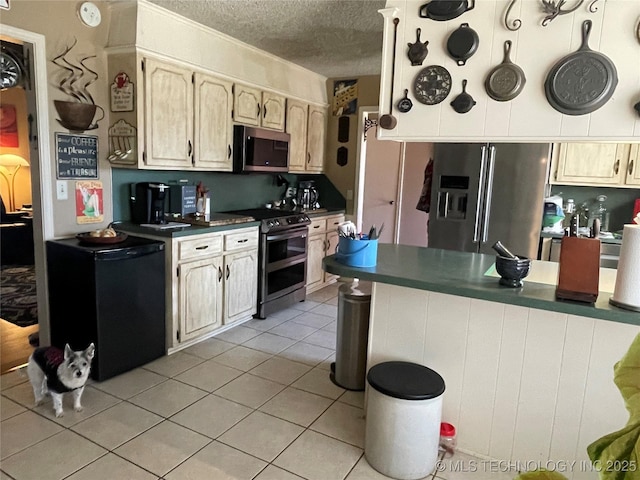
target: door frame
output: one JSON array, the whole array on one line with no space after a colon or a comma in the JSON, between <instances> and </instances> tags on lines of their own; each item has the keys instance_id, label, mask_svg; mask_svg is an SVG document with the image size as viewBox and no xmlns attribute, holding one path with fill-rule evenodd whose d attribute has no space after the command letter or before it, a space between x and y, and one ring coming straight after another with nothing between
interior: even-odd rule
<instances>
[{"instance_id":1,"label":"door frame","mask_svg":"<svg viewBox=\"0 0 640 480\"><path fill-rule=\"evenodd\" d=\"M363 106L358 109L358 138L356 158L354 215L357 231L362 231L362 225L364 202L365 168L366 170L366 144L365 129L370 115L379 115L379 106ZM397 181L398 185L395 214L395 226L393 234L393 243L399 243L399 238L401 215L400 203L403 179L400 173L404 169L405 153L405 145L402 141L400 156L400 163Z\"/></svg>"},{"instance_id":2,"label":"door frame","mask_svg":"<svg viewBox=\"0 0 640 480\"><path fill-rule=\"evenodd\" d=\"M50 341L47 284L45 250L45 242L53 237L53 191L51 182L52 176L49 119L46 45L45 36L40 34L3 24L0 28L0 35L33 45L34 65L34 71L30 73L35 86L36 122L38 137L37 142L30 142L30 161L32 188L34 251L36 275L38 318L40 345L48 345Z\"/></svg>"}]
</instances>

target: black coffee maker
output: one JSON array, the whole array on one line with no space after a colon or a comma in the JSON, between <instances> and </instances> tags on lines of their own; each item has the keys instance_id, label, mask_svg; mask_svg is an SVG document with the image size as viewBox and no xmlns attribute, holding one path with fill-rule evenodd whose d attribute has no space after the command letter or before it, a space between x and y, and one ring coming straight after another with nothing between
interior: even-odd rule
<instances>
[{"instance_id":1,"label":"black coffee maker","mask_svg":"<svg viewBox=\"0 0 640 480\"><path fill-rule=\"evenodd\" d=\"M159 182L140 182L131 185L131 192L130 201L132 222L140 224L150 223L153 224L161 224L166 223L165 216L165 201L166 195L169 190L170 186Z\"/></svg>"}]
</instances>

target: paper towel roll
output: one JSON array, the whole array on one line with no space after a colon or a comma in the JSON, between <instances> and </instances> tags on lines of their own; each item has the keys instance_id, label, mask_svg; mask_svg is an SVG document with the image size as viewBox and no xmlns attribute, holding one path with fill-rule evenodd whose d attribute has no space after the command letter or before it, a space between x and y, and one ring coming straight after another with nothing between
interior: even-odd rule
<instances>
[{"instance_id":1,"label":"paper towel roll","mask_svg":"<svg viewBox=\"0 0 640 480\"><path fill-rule=\"evenodd\" d=\"M617 271L616 281L613 295L610 302L620 307L627 308L634 310L640 310L640 225L626 224L623 230L623 238Z\"/></svg>"}]
</instances>

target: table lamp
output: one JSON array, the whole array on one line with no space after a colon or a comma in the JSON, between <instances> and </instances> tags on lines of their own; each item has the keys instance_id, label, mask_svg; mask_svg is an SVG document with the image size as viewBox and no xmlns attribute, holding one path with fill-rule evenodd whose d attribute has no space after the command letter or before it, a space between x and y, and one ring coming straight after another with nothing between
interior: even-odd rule
<instances>
[{"instance_id":1,"label":"table lamp","mask_svg":"<svg viewBox=\"0 0 640 480\"><path fill-rule=\"evenodd\" d=\"M15 211L15 189L14 191L15 175L19 169L24 166L28 167L29 163L23 158L17 155L11 154L2 154L0 157L0 173L6 180L8 185L9 199L9 208L11 212Z\"/></svg>"}]
</instances>

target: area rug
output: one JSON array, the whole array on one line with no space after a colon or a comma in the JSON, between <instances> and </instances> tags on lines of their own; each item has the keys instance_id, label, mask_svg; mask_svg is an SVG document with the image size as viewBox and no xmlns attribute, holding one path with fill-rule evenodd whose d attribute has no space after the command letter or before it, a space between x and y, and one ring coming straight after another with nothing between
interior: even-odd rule
<instances>
[{"instance_id":1,"label":"area rug","mask_svg":"<svg viewBox=\"0 0 640 480\"><path fill-rule=\"evenodd\" d=\"M23 266L12 265L0 267L0 318L12 323L21 327L26 327L37 323L37 303L35 273L35 268L33 265Z\"/></svg>"}]
</instances>

